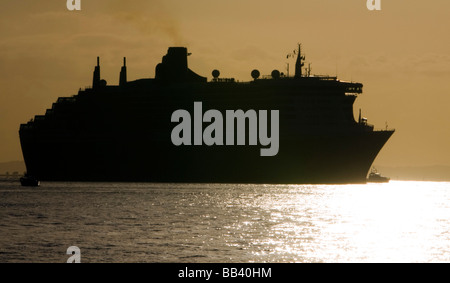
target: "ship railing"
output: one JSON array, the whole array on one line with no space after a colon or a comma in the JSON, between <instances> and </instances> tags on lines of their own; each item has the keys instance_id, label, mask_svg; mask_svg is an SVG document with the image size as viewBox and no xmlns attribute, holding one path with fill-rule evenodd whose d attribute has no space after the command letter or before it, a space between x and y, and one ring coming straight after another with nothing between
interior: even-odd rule
<instances>
[{"instance_id":1,"label":"ship railing","mask_svg":"<svg viewBox=\"0 0 450 283\"><path fill-rule=\"evenodd\" d=\"M235 82L235 79L233 78L215 78L211 80L213 81L211 82L223 82L227 83L231 82Z\"/></svg>"},{"instance_id":2,"label":"ship railing","mask_svg":"<svg viewBox=\"0 0 450 283\"><path fill-rule=\"evenodd\" d=\"M345 95L351 95L360 94L362 93L362 89L358 90L352 90L346 89L345 91Z\"/></svg>"},{"instance_id":3,"label":"ship railing","mask_svg":"<svg viewBox=\"0 0 450 283\"><path fill-rule=\"evenodd\" d=\"M284 75L286 74L280 74L280 76L279 77L275 77L275 78L271 75L263 75L256 80L265 80L282 79L291 79L295 77Z\"/></svg>"},{"instance_id":4,"label":"ship railing","mask_svg":"<svg viewBox=\"0 0 450 283\"><path fill-rule=\"evenodd\" d=\"M322 75L313 75L309 77L318 78L322 80L326 80L335 81L337 80L337 77L336 76Z\"/></svg>"},{"instance_id":5,"label":"ship railing","mask_svg":"<svg viewBox=\"0 0 450 283\"><path fill-rule=\"evenodd\" d=\"M57 101L57 103L71 103L76 101L76 99L73 95L72 97L59 97Z\"/></svg>"},{"instance_id":6,"label":"ship railing","mask_svg":"<svg viewBox=\"0 0 450 283\"><path fill-rule=\"evenodd\" d=\"M21 124L20 126L20 130L24 130L32 128L28 123L26 124Z\"/></svg>"},{"instance_id":7,"label":"ship railing","mask_svg":"<svg viewBox=\"0 0 450 283\"><path fill-rule=\"evenodd\" d=\"M359 126L366 131L373 131L374 129L374 125L368 123L366 118L362 118L358 123Z\"/></svg>"},{"instance_id":8,"label":"ship railing","mask_svg":"<svg viewBox=\"0 0 450 283\"><path fill-rule=\"evenodd\" d=\"M44 121L45 120L45 116L43 115L36 115L34 119L34 121L37 121L35 122L40 121Z\"/></svg>"},{"instance_id":9,"label":"ship railing","mask_svg":"<svg viewBox=\"0 0 450 283\"><path fill-rule=\"evenodd\" d=\"M80 87L78 93L84 92L85 91L90 88L90 86L86 86L83 88Z\"/></svg>"},{"instance_id":10,"label":"ship railing","mask_svg":"<svg viewBox=\"0 0 450 283\"><path fill-rule=\"evenodd\" d=\"M395 131L395 130L394 128L390 128L386 127L387 128L374 128L374 130L372 131L377 132L388 132Z\"/></svg>"}]
</instances>

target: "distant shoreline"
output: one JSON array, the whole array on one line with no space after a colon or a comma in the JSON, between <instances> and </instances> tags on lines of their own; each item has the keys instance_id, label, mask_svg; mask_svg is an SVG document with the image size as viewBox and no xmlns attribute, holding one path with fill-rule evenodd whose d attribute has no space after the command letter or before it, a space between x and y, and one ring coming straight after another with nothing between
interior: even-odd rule
<instances>
[{"instance_id":1,"label":"distant shoreline","mask_svg":"<svg viewBox=\"0 0 450 283\"><path fill-rule=\"evenodd\" d=\"M0 178L2 178L2 179L6 176L12 177L13 176L22 176L26 170L26 167L24 161L11 161L7 162L0 162Z\"/></svg>"}]
</instances>

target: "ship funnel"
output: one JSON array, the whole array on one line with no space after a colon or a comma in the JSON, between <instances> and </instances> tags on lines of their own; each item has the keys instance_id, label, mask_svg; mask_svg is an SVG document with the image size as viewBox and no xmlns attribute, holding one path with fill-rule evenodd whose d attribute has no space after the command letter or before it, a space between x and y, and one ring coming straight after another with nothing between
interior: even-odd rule
<instances>
[{"instance_id":1,"label":"ship funnel","mask_svg":"<svg viewBox=\"0 0 450 283\"><path fill-rule=\"evenodd\" d=\"M123 60L123 65L120 72L119 85L120 86L122 86L126 84L127 82L127 76L126 61L126 57L124 57Z\"/></svg>"},{"instance_id":2,"label":"ship funnel","mask_svg":"<svg viewBox=\"0 0 450 283\"><path fill-rule=\"evenodd\" d=\"M99 87L100 85L100 57L97 57L97 65L94 70L93 76L93 80L92 87L95 88Z\"/></svg>"},{"instance_id":3,"label":"ship funnel","mask_svg":"<svg viewBox=\"0 0 450 283\"><path fill-rule=\"evenodd\" d=\"M162 62L156 66L155 74L155 78L160 81L185 82L206 82L207 78L200 76L188 68L187 59L190 54L185 47L170 47L166 55L162 57Z\"/></svg>"}]
</instances>

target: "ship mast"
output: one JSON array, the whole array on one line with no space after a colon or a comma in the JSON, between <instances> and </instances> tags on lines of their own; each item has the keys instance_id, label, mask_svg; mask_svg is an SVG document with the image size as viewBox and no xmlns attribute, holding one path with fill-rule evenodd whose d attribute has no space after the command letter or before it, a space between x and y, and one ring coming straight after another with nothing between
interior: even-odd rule
<instances>
[{"instance_id":1,"label":"ship mast","mask_svg":"<svg viewBox=\"0 0 450 283\"><path fill-rule=\"evenodd\" d=\"M123 60L123 65L120 72L119 82L119 86L122 86L126 84L127 82L127 74L126 61L126 57L124 57Z\"/></svg>"},{"instance_id":2,"label":"ship mast","mask_svg":"<svg viewBox=\"0 0 450 283\"><path fill-rule=\"evenodd\" d=\"M296 63L295 68L295 78L303 77L302 76L302 68L304 65L305 64L301 61L305 60L305 56L301 54L301 45L299 42L298 47L298 54Z\"/></svg>"}]
</instances>

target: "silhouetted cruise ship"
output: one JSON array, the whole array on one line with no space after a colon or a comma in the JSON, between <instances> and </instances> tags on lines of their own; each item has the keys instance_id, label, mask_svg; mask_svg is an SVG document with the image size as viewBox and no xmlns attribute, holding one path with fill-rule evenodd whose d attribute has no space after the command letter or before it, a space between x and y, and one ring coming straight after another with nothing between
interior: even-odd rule
<instances>
[{"instance_id":1,"label":"silhouetted cruise ship","mask_svg":"<svg viewBox=\"0 0 450 283\"><path fill-rule=\"evenodd\" d=\"M354 117L353 104L358 94L362 93L362 84L340 81L336 77L311 75L302 73L304 57L299 45L294 77L290 77L274 69L271 76L261 77L258 70L251 71L253 82L238 82L233 79L219 78L220 72L214 69L211 81L191 71L187 63L188 53L185 47L171 47L156 68L155 78L127 81L125 58L119 79L119 85L111 86L101 79L99 58L93 74L93 85L71 97L61 97L45 113L20 126L20 140L28 174L42 181L98 181L236 183L365 183L368 171L377 155L394 131L390 130L375 130L360 113L357 122Z\"/></svg>"}]
</instances>

